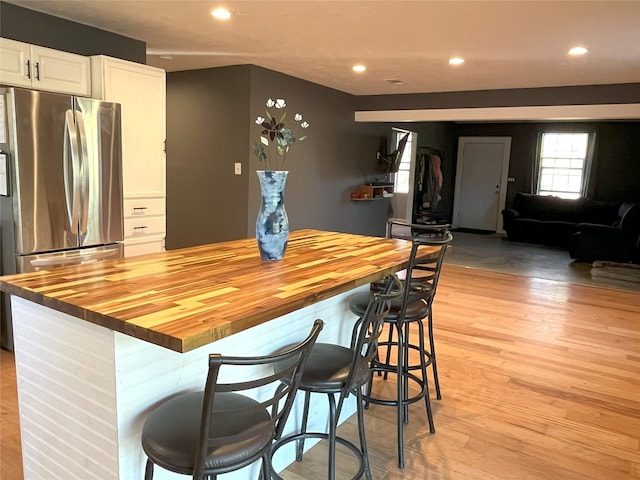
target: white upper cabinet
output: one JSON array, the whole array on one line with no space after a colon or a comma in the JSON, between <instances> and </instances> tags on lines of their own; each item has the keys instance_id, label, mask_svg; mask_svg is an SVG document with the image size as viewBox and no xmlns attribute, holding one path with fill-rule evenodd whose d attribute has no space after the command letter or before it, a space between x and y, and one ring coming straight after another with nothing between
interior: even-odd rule
<instances>
[{"instance_id":1,"label":"white upper cabinet","mask_svg":"<svg viewBox=\"0 0 640 480\"><path fill-rule=\"evenodd\" d=\"M166 76L164 70L145 65L104 56L93 56L91 60L92 84L93 97L121 104L122 118L123 176L124 198L157 197L165 197L165 178L166 172L165 159L166 97L165 92Z\"/></svg>"},{"instance_id":2,"label":"white upper cabinet","mask_svg":"<svg viewBox=\"0 0 640 480\"><path fill-rule=\"evenodd\" d=\"M0 83L4 84L83 96L91 96L90 69L90 58L84 56L33 45L4 38L0 38Z\"/></svg>"}]
</instances>

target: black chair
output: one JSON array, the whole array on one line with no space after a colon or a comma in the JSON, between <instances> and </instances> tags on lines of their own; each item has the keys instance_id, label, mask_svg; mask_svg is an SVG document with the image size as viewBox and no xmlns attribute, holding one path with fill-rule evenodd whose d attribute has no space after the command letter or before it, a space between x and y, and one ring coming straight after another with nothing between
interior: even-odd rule
<instances>
[{"instance_id":1,"label":"black chair","mask_svg":"<svg viewBox=\"0 0 640 480\"><path fill-rule=\"evenodd\" d=\"M287 417L291 409L304 365L323 326L322 320L316 320L308 337L302 342L276 354L266 356L244 357L223 356L216 354L209 355L209 368L204 391L184 393L167 401L154 410L145 421L142 432L142 446L148 458L145 473L145 480L152 480L154 464L176 473L192 476L194 480L215 479L217 475L237 470L262 458L261 479L267 480L271 478L270 452L273 441L281 436ZM248 379L219 384L218 378L221 373L227 378Z\"/></svg>"},{"instance_id":2,"label":"black chair","mask_svg":"<svg viewBox=\"0 0 640 480\"><path fill-rule=\"evenodd\" d=\"M371 479L364 426L362 387L368 383L371 376L370 363L377 354L378 339L382 329L383 318L388 314L391 301L402 295L403 289L402 284L395 275L389 275L382 291L372 295L362 315L355 323L352 334L350 347L332 344L316 343L312 349L298 389L305 392L303 415L300 432L289 435L275 442L273 449L272 456L285 444L296 440L296 461L302 461L305 438L328 439L329 456L328 461L328 479L335 480L335 454L336 442L348 448L358 460L358 469L353 478L361 478L364 473L367 480ZM337 424L344 401L351 394L355 395L357 404L357 419L360 447L336 434ZM329 432L307 432L307 423L311 393L322 393L327 395L329 403ZM337 407L334 394L339 394ZM274 473L274 478L282 478Z\"/></svg>"},{"instance_id":3,"label":"black chair","mask_svg":"<svg viewBox=\"0 0 640 480\"><path fill-rule=\"evenodd\" d=\"M377 357L372 363L372 370L384 374L384 380L390 372L396 375L396 388L395 399L376 398L370 385L366 399L367 403L371 403L396 407L397 421L398 467L404 468L404 454L403 425L408 422L408 406L424 398L430 433L436 433L430 401L427 367L432 368L437 399L441 399L433 331L433 314L432 307L435 296L440 273L447 247L453 241L453 236L446 225L436 226L412 224L404 224L410 225L413 233L408 237L413 243L404 281L405 288L403 297L392 302L390 312L384 320L389 327L388 340L379 344L386 350L384 361ZM350 303L350 310L357 314L363 311L368 301L368 294L361 294L352 299ZM419 258L418 253L422 247L439 247L435 253ZM409 343L410 325L416 325L418 344ZM419 363L409 364L409 351L418 351ZM409 396L409 382L419 388L418 394ZM427 319L427 335L429 342L429 350L425 345L424 319ZM391 352L394 347L398 356L392 364ZM371 287L373 292L380 287L374 283ZM405 235L394 238L407 238Z\"/></svg>"}]
</instances>

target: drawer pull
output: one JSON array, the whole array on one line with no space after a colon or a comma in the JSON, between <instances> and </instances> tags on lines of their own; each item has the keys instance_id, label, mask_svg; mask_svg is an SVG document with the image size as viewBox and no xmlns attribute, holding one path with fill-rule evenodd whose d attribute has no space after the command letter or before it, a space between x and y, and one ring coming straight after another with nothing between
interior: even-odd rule
<instances>
[{"instance_id":1,"label":"drawer pull","mask_svg":"<svg viewBox=\"0 0 640 480\"><path fill-rule=\"evenodd\" d=\"M135 226L133 227L134 233L139 232L145 233L144 232L146 231L147 227L148 226Z\"/></svg>"},{"instance_id":2,"label":"drawer pull","mask_svg":"<svg viewBox=\"0 0 640 480\"><path fill-rule=\"evenodd\" d=\"M137 214L146 213L144 212L148 209L147 208L146 206L142 206L140 207L133 207L133 214Z\"/></svg>"}]
</instances>

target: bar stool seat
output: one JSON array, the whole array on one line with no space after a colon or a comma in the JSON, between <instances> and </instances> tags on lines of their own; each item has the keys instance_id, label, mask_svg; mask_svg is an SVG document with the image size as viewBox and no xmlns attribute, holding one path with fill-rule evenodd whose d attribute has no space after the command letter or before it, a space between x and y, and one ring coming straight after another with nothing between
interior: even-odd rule
<instances>
[{"instance_id":1,"label":"bar stool seat","mask_svg":"<svg viewBox=\"0 0 640 480\"><path fill-rule=\"evenodd\" d=\"M339 392L348 377L351 364L353 357L353 352L348 348L340 345L320 343L317 343L311 353L309 359L309 364L306 366L301 383L305 387L298 389L303 391L307 390L311 390L315 392Z\"/></svg>"},{"instance_id":2,"label":"bar stool seat","mask_svg":"<svg viewBox=\"0 0 640 480\"><path fill-rule=\"evenodd\" d=\"M201 421L201 413L204 397L204 391L188 393L170 400L158 407L145 423L142 436L142 446L147 455L163 468L187 475L192 474L194 462L193 455L198 446ZM240 464L257 454L272 442L273 431L270 416L264 409L257 409L260 403L241 394L217 394L214 404L213 422L216 424L215 437L221 444L210 450L204 464L204 469L220 469L225 470L232 466ZM234 442L234 436L239 432L244 432L252 429L250 437L241 442Z\"/></svg>"}]
</instances>

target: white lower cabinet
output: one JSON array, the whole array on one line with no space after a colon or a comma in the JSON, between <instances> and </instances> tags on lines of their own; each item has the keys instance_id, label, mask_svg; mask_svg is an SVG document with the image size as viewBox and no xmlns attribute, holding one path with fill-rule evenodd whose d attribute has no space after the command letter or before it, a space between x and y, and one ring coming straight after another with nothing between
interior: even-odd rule
<instances>
[{"instance_id":1,"label":"white lower cabinet","mask_svg":"<svg viewBox=\"0 0 640 480\"><path fill-rule=\"evenodd\" d=\"M166 202L164 197L160 198L124 198L124 224L125 246L125 256L127 257L150 253L157 253L165 250L165 243L166 221L165 208Z\"/></svg>"}]
</instances>

